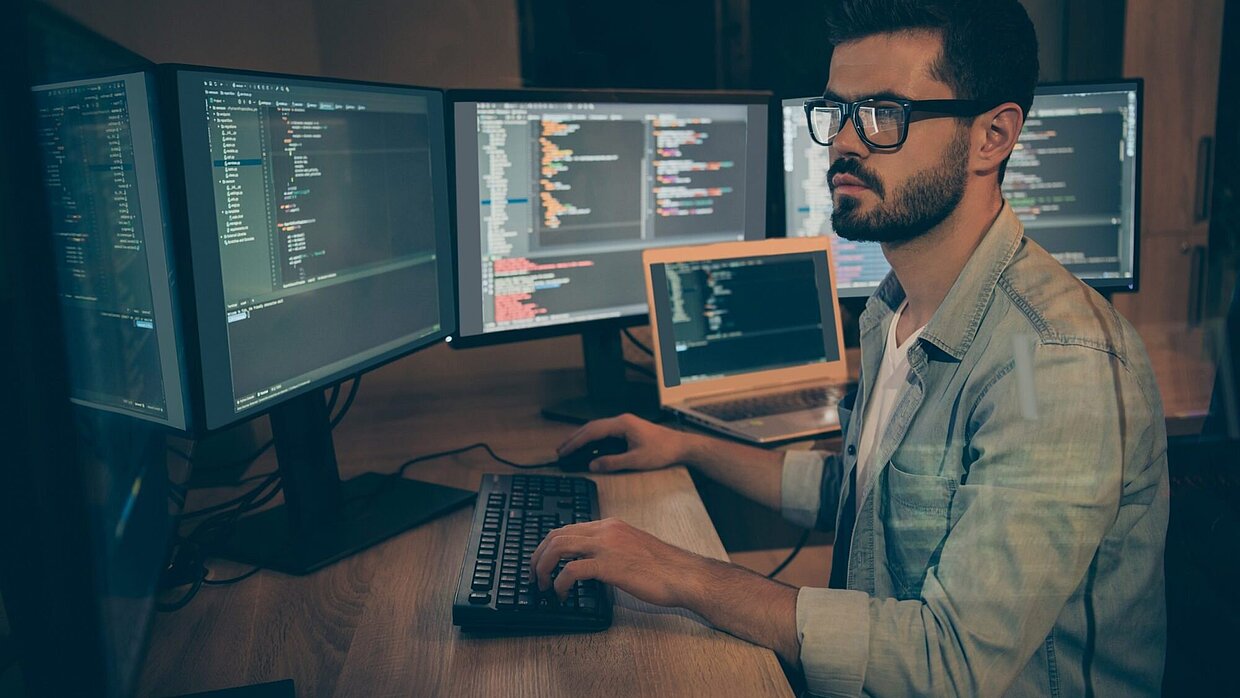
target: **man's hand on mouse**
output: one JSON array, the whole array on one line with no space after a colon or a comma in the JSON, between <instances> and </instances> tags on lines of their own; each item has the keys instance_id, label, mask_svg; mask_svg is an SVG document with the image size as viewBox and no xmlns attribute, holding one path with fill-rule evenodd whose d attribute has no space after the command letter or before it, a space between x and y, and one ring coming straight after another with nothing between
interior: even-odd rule
<instances>
[{"instance_id":1,"label":"man's hand on mouse","mask_svg":"<svg viewBox=\"0 0 1240 698\"><path fill-rule=\"evenodd\" d=\"M657 425L626 413L617 417L593 421L585 425L567 439L557 450L557 454L562 457L591 442L608 437L618 437L626 440L629 448L625 453L597 458L588 466L591 472L610 472L622 470L652 470L687 461L693 436Z\"/></svg>"},{"instance_id":2,"label":"man's hand on mouse","mask_svg":"<svg viewBox=\"0 0 1240 698\"><path fill-rule=\"evenodd\" d=\"M618 519L607 519L561 527L548 534L531 556L531 568L540 590L553 589L559 598L564 599L575 581L594 579L615 586L647 602L662 606L686 606L695 595L698 581L712 561L667 543ZM551 574L561 559L570 560L552 582Z\"/></svg>"}]
</instances>

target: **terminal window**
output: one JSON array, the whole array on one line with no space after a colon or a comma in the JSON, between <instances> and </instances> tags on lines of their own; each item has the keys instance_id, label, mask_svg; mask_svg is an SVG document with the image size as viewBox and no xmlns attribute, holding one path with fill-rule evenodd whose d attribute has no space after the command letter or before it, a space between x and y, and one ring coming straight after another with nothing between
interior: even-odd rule
<instances>
[{"instance_id":1,"label":"terminal window","mask_svg":"<svg viewBox=\"0 0 1240 698\"><path fill-rule=\"evenodd\" d=\"M458 130L476 131L476 152L457 151L477 161L476 182L461 182L461 192L476 192L477 208L461 213L477 217L481 268L480 333L645 313L645 299L641 281L640 250L650 247L745 239L747 207L751 206L750 105L478 102L458 114Z\"/></svg>"},{"instance_id":2,"label":"terminal window","mask_svg":"<svg viewBox=\"0 0 1240 698\"><path fill-rule=\"evenodd\" d=\"M144 216L158 218L157 211L144 211L139 189L139 173L134 138L145 138L148 157L152 146L148 121L144 134L134 135L126 80L117 79L36 89L37 135L43 163L43 177L50 213L73 396L78 400L161 420L168 413L144 225L153 225L160 236L164 233L158 222L144 221Z\"/></svg>"},{"instance_id":3,"label":"terminal window","mask_svg":"<svg viewBox=\"0 0 1240 698\"><path fill-rule=\"evenodd\" d=\"M205 105L235 406L238 413L440 329L428 105L426 97L328 87L200 77L198 85Z\"/></svg>"},{"instance_id":4,"label":"terminal window","mask_svg":"<svg viewBox=\"0 0 1240 698\"><path fill-rule=\"evenodd\" d=\"M651 265L653 287L661 290L659 316L669 318L674 344L674 371L665 359L665 381L670 386L716 377L839 360L839 349L826 256L818 253ZM820 288L819 279L826 280L827 288Z\"/></svg>"}]
</instances>

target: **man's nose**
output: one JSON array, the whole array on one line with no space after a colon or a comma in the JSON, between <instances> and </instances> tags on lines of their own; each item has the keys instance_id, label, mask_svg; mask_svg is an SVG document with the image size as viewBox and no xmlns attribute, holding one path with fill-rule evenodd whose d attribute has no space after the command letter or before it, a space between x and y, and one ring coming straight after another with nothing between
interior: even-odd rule
<instances>
[{"instance_id":1,"label":"man's nose","mask_svg":"<svg viewBox=\"0 0 1240 698\"><path fill-rule=\"evenodd\" d=\"M832 160L847 156L859 158L864 158L869 155L869 149L861 140L853 124L853 117L851 115L843 121L839 132L832 141Z\"/></svg>"}]
</instances>

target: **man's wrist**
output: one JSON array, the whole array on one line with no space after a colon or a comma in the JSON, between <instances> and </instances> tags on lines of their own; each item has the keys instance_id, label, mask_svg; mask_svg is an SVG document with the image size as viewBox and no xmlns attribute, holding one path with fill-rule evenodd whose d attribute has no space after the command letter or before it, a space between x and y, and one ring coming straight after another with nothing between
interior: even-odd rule
<instances>
[{"instance_id":1,"label":"man's wrist","mask_svg":"<svg viewBox=\"0 0 1240 698\"><path fill-rule=\"evenodd\" d=\"M694 561L682 565L685 573L680 576L674 595L675 605L690 610L720 629L771 649L792 666L799 665L800 646L796 630L796 607L799 589L779 582L765 579L760 574L719 560L693 555Z\"/></svg>"},{"instance_id":2,"label":"man's wrist","mask_svg":"<svg viewBox=\"0 0 1240 698\"><path fill-rule=\"evenodd\" d=\"M708 598L713 579L717 579L722 567L727 567L726 563L686 551L686 558L681 565L681 573L677 575L673 593L676 606L688 609L700 615L704 615L703 601Z\"/></svg>"},{"instance_id":3,"label":"man's wrist","mask_svg":"<svg viewBox=\"0 0 1240 698\"><path fill-rule=\"evenodd\" d=\"M707 450L710 441L698 434L682 433L682 443L678 462L698 471L709 458Z\"/></svg>"}]
</instances>

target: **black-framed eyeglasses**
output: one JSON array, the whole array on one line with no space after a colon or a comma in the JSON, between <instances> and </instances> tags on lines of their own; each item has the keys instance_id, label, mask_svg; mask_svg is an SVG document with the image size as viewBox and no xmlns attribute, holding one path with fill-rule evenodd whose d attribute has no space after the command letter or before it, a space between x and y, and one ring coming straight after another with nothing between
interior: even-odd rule
<instances>
[{"instance_id":1,"label":"black-framed eyeglasses","mask_svg":"<svg viewBox=\"0 0 1240 698\"><path fill-rule=\"evenodd\" d=\"M868 147L879 150L894 150L902 146L907 138L909 124L913 121L931 118L976 116L998 105L976 100L949 99L937 100L912 100L881 98L868 98L853 102L841 102L824 98L806 100L804 107L811 137L818 145L829 146L842 129L845 121L851 119L859 137Z\"/></svg>"}]
</instances>

